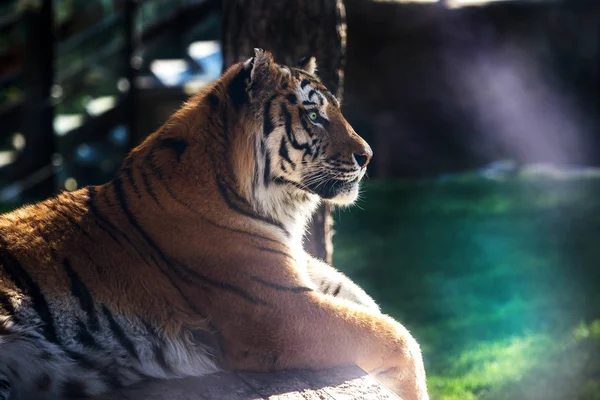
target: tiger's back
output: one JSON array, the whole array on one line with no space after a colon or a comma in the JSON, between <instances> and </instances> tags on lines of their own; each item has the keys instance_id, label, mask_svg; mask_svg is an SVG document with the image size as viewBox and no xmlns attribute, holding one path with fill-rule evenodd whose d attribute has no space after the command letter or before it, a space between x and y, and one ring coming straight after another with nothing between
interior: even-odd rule
<instances>
[{"instance_id":1,"label":"tiger's back","mask_svg":"<svg viewBox=\"0 0 600 400\"><path fill-rule=\"evenodd\" d=\"M100 393L145 379L181 377L217 371L213 356L193 342L193 329L181 331L178 338L168 337L161 333L163 328L144 316L144 312L135 310L135 304L140 302L138 287L144 284L144 275L154 281L153 287L160 287L160 277L150 271L144 271L135 254L136 245L128 235L119 235L112 222L93 205L94 188L90 187L17 210L0 217L0 370L5 370L10 382L12 399L76 398ZM145 297L138 308L167 307L174 313L180 305L174 304L172 293L155 290L152 298ZM131 274L127 264L136 265L136 274ZM27 394L16 391L19 387L29 388Z\"/></svg>"}]
</instances>

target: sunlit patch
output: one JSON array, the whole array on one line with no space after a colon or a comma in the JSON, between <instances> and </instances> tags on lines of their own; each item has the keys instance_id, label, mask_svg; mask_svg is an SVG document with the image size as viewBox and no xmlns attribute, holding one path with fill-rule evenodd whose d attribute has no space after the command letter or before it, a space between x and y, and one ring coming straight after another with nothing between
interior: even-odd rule
<instances>
[{"instance_id":1,"label":"sunlit patch","mask_svg":"<svg viewBox=\"0 0 600 400\"><path fill-rule=\"evenodd\" d=\"M569 99L548 75L543 65L527 51L516 46L507 46L499 50L484 52L471 58L466 62L449 57L450 72L459 84L464 97L471 100L478 130L484 134L493 147L511 155L521 162L550 162L566 165L585 159L590 147L585 138L590 136L586 130L585 119Z\"/></svg>"}]
</instances>

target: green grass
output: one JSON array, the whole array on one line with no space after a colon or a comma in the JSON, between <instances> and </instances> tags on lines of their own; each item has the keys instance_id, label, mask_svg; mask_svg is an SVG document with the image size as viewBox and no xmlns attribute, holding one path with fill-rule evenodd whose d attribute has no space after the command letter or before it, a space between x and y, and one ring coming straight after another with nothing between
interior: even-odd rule
<instances>
[{"instance_id":1,"label":"green grass","mask_svg":"<svg viewBox=\"0 0 600 400\"><path fill-rule=\"evenodd\" d=\"M519 177L497 182L468 177L444 182L367 182L359 208L337 211L334 263L367 289L388 313L404 323L420 342L424 351L430 390L433 399L600 399L600 200L600 178L592 176L578 179Z\"/></svg>"}]
</instances>

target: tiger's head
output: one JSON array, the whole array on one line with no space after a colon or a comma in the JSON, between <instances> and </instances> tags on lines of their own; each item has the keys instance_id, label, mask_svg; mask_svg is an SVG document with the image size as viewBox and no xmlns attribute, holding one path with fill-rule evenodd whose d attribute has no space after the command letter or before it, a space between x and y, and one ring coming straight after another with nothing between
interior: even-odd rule
<instances>
[{"instance_id":1,"label":"tiger's head","mask_svg":"<svg viewBox=\"0 0 600 400\"><path fill-rule=\"evenodd\" d=\"M278 65L269 52L256 49L255 56L243 63L232 81L229 92L232 103L240 105L241 119L250 123L252 132L245 133L252 143L255 161L253 178L245 181L246 190L262 208L269 208L272 202L289 195L296 199L312 199L319 198L332 203L346 205L353 203L358 195L360 182L373 153L369 145L354 130L342 115L339 102L327 89L315 74L316 62L314 58L305 59L294 67Z\"/></svg>"},{"instance_id":2,"label":"tiger's head","mask_svg":"<svg viewBox=\"0 0 600 400\"><path fill-rule=\"evenodd\" d=\"M158 177L169 182L167 194L180 204L198 211L232 216L241 224L251 220L279 227L291 238L301 238L306 224L321 200L342 205L352 204L358 196L360 182L372 155L372 149L352 128L342 115L339 102L326 88L315 74L315 58L309 58L294 67L277 64L269 52L256 49L254 57L232 66L216 81L180 108L163 126L136 149L124 171L128 171L133 158L149 164ZM221 199L222 214L214 199ZM245 220L239 216L251 217Z\"/></svg>"}]
</instances>

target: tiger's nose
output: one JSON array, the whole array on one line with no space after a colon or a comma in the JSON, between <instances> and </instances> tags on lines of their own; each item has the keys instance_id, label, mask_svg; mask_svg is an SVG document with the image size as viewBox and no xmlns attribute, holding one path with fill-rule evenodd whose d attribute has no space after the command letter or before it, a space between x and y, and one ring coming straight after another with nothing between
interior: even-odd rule
<instances>
[{"instance_id":1,"label":"tiger's nose","mask_svg":"<svg viewBox=\"0 0 600 400\"><path fill-rule=\"evenodd\" d=\"M371 159L373 155L373 154L372 150L368 147L367 147L360 153L354 153L353 155L355 160L361 169L367 166Z\"/></svg>"}]
</instances>

